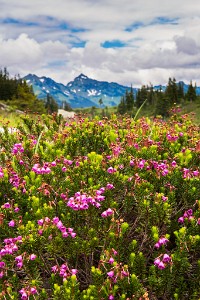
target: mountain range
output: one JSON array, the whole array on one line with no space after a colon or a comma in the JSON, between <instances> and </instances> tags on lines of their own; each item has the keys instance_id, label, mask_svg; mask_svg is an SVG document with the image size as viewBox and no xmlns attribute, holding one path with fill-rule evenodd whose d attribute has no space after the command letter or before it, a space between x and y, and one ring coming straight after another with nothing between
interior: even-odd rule
<instances>
[{"instance_id":1,"label":"mountain range","mask_svg":"<svg viewBox=\"0 0 200 300\"><path fill-rule=\"evenodd\" d=\"M125 95L126 91L130 91L130 87L121 85L113 82L99 81L90 78L83 74L81 74L72 81L71 81L65 85L61 83L57 83L52 79L44 76L40 77L34 74L29 74L21 79L26 80L27 84L32 86L35 93L39 99L45 99L49 93L56 101L61 108L65 102L69 103L72 108L83 108L95 106L95 107L106 106L115 106L119 104L121 97ZM166 87L165 85L158 85L153 87L155 91L159 89L165 91ZM187 84L183 83L184 92L186 92L188 88ZM200 95L200 87L197 87L196 90L197 95ZM133 93L136 94L138 89L139 88L133 88Z\"/></svg>"}]
</instances>

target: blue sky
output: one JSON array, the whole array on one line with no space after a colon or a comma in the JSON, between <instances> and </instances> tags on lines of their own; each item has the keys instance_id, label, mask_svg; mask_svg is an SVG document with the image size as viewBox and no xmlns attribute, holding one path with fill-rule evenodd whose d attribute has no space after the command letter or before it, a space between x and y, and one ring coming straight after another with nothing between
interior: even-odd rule
<instances>
[{"instance_id":1,"label":"blue sky","mask_svg":"<svg viewBox=\"0 0 200 300\"><path fill-rule=\"evenodd\" d=\"M22 76L33 73L39 76L46 76L65 84L81 73L98 80L116 82L126 85L140 86L144 84L162 84L167 82L169 77L174 77L178 80L194 81L200 86L200 25L200 4L199 0L188 1L184 0L169 0L161 3L160 0L72 0L50 0L42 1L36 0L32 1L22 0L0 0L0 67L6 66L11 75L19 74Z\"/></svg>"}]
</instances>

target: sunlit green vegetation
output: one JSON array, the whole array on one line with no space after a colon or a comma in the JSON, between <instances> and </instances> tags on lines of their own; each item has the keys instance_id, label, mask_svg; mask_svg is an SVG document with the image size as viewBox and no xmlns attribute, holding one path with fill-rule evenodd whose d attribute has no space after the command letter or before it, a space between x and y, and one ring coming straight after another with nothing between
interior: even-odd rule
<instances>
[{"instance_id":1,"label":"sunlit green vegetation","mask_svg":"<svg viewBox=\"0 0 200 300\"><path fill-rule=\"evenodd\" d=\"M200 264L199 254L200 240L200 127L193 122L188 115L174 109L169 114L169 119L143 117L135 120L127 115L111 115L109 119L97 117L92 118L81 116L65 121L59 115L23 115L16 131L10 133L8 124L0 135L0 272L0 299L61 300L135 299L140 300L178 299L199 300Z\"/></svg>"}]
</instances>

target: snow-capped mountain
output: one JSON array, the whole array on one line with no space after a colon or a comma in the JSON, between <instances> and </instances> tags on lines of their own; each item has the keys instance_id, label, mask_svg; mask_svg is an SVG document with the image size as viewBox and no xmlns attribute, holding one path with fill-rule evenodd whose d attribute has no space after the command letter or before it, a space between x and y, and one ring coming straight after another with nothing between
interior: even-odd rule
<instances>
[{"instance_id":1,"label":"snow-capped mountain","mask_svg":"<svg viewBox=\"0 0 200 300\"><path fill-rule=\"evenodd\" d=\"M66 85L56 82L50 78L44 77L39 77L35 75L29 74L23 78L30 85L32 85L34 93L35 93L39 99L46 98L48 92L58 103L61 107L63 102L69 103L72 108L89 107L96 106L96 107L100 106L99 100L102 98L103 106L114 106L119 104L121 97L125 95L126 91L130 89L130 87L124 86L116 83L103 81L99 81L89 78L85 75L81 74L72 81Z\"/></svg>"},{"instance_id":2,"label":"snow-capped mountain","mask_svg":"<svg viewBox=\"0 0 200 300\"><path fill-rule=\"evenodd\" d=\"M124 86L113 82L99 81L89 78L85 75L81 74L72 81L71 81L66 85L56 82L50 78L44 76L40 77L30 74L23 78L30 85L32 85L34 93L36 94L39 99L45 99L48 93L56 100L60 107L66 102L69 103L72 108L82 108L95 106L97 107L101 106L99 100L101 99L103 104L101 104L103 107L108 106L115 106L119 104L122 96L124 96L126 92L130 90L130 87ZM153 87L154 91L158 90L165 91L167 85L157 85ZM189 85L183 82L179 82L184 85L183 86L184 93L186 93ZM196 91L197 95L200 95L200 87L196 87ZM133 88L134 95L136 95L138 88Z\"/></svg>"}]
</instances>

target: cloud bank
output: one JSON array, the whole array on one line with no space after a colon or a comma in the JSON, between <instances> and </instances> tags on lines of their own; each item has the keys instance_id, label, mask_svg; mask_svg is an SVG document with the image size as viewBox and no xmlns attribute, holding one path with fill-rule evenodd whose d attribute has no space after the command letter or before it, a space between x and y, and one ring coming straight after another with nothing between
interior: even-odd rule
<instances>
[{"instance_id":1,"label":"cloud bank","mask_svg":"<svg viewBox=\"0 0 200 300\"><path fill-rule=\"evenodd\" d=\"M159 0L126 0L122 1L116 0L77 0L71 1L59 0L55 1L49 0L43 4L38 0L31 2L24 0L0 0L0 55L1 67L6 66L10 74L19 74L23 76L29 73L50 77L59 82L66 83L81 73L96 79L116 82L126 85L140 86L147 83L160 84L166 83L169 77L174 77L178 80L183 80L188 83L191 79L200 85L200 29L199 25L200 19L200 6L198 0L193 0L189 2L169 0L161 4Z\"/></svg>"}]
</instances>

